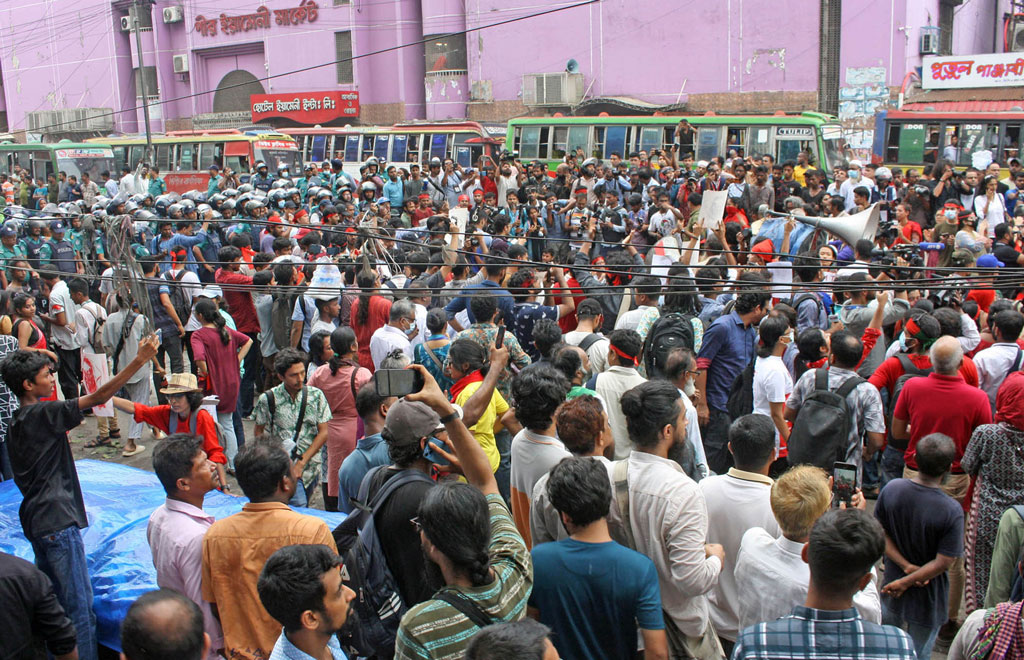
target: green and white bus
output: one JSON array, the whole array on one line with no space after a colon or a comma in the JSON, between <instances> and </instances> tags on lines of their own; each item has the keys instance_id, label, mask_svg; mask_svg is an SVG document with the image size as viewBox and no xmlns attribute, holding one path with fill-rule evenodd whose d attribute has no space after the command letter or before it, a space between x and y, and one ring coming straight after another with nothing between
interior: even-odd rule
<instances>
[{"instance_id":1,"label":"green and white bus","mask_svg":"<svg viewBox=\"0 0 1024 660\"><path fill-rule=\"evenodd\" d=\"M553 170L566 154L581 149L585 155L607 161L614 152L625 160L631 152L666 150L674 144L678 146L677 158L691 152L696 160L708 160L715 156L727 157L733 149L737 156L770 154L778 162L794 160L800 150L810 151L817 166L829 171L843 159L846 149L842 128L836 117L815 112L777 113L770 115L721 115L709 112L702 115L666 116L525 117L509 120L506 136L506 149L517 153L521 159L546 161ZM675 135L681 121L686 121L693 130L683 131L681 139Z\"/></svg>"},{"instance_id":2,"label":"green and white bus","mask_svg":"<svg viewBox=\"0 0 1024 660\"><path fill-rule=\"evenodd\" d=\"M10 173L17 164L24 170L31 172L32 176L45 179L48 175L62 172L75 176L80 180L83 173L88 172L93 179L98 182L100 172L109 171L116 177L114 154L110 145L98 144L74 143L67 140L55 143L42 143L34 142L24 143L6 142L0 143L0 170Z\"/></svg>"}]
</instances>

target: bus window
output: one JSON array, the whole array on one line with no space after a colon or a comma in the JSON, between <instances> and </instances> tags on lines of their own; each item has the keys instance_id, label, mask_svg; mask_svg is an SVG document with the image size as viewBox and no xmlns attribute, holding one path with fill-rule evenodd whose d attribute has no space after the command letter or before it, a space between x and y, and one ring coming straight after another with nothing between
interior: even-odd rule
<instances>
[{"instance_id":1,"label":"bus window","mask_svg":"<svg viewBox=\"0 0 1024 660\"><path fill-rule=\"evenodd\" d=\"M247 172L248 168L247 159L240 156L227 156L226 158L225 167L236 172Z\"/></svg>"},{"instance_id":2,"label":"bus window","mask_svg":"<svg viewBox=\"0 0 1024 660\"><path fill-rule=\"evenodd\" d=\"M447 146L449 134L438 133L430 136L430 149L429 154L431 158L437 157L443 160L448 157Z\"/></svg>"},{"instance_id":3,"label":"bus window","mask_svg":"<svg viewBox=\"0 0 1024 660\"><path fill-rule=\"evenodd\" d=\"M601 156L606 159L610 158L612 153L617 153L620 157L624 159L628 157L626 150L626 126L608 126L604 132L604 152Z\"/></svg>"},{"instance_id":4,"label":"bus window","mask_svg":"<svg viewBox=\"0 0 1024 660\"><path fill-rule=\"evenodd\" d=\"M566 146L568 138L568 132L569 128L566 126L556 126L553 130L553 134L551 152L551 159L563 159L566 153ZM517 127L517 134L519 129Z\"/></svg>"},{"instance_id":5,"label":"bus window","mask_svg":"<svg viewBox=\"0 0 1024 660\"><path fill-rule=\"evenodd\" d=\"M322 162L326 158L327 150L327 135L315 135L313 136L306 136L312 138L309 142L309 150L307 158L310 161Z\"/></svg>"},{"instance_id":6,"label":"bus window","mask_svg":"<svg viewBox=\"0 0 1024 660\"><path fill-rule=\"evenodd\" d=\"M409 134L406 148L407 152L407 162L420 164L420 152L421 134Z\"/></svg>"},{"instance_id":7,"label":"bus window","mask_svg":"<svg viewBox=\"0 0 1024 660\"><path fill-rule=\"evenodd\" d=\"M128 165L133 171L141 161L145 160L145 146L141 145L131 146L129 152Z\"/></svg>"},{"instance_id":8,"label":"bus window","mask_svg":"<svg viewBox=\"0 0 1024 660\"><path fill-rule=\"evenodd\" d=\"M356 134L354 135L348 135L346 138L344 150L344 161L351 162L355 162L359 160L360 134Z\"/></svg>"},{"instance_id":9,"label":"bus window","mask_svg":"<svg viewBox=\"0 0 1024 660\"><path fill-rule=\"evenodd\" d=\"M391 162L407 162L407 153L408 135L395 135L392 142L392 149Z\"/></svg>"},{"instance_id":10,"label":"bus window","mask_svg":"<svg viewBox=\"0 0 1024 660\"><path fill-rule=\"evenodd\" d=\"M222 165L223 155L223 143L205 142L199 144L198 169L208 169L212 164Z\"/></svg>"},{"instance_id":11,"label":"bus window","mask_svg":"<svg viewBox=\"0 0 1024 660\"><path fill-rule=\"evenodd\" d=\"M757 156L761 156L770 152L770 129L766 126L755 126L750 128L752 134L749 143L751 154Z\"/></svg>"},{"instance_id":12,"label":"bus window","mask_svg":"<svg viewBox=\"0 0 1024 660\"><path fill-rule=\"evenodd\" d=\"M53 173L53 164L50 160L50 156L48 152L44 151L36 151L32 153L32 172L34 177L39 178L45 181L48 175Z\"/></svg>"},{"instance_id":13,"label":"bus window","mask_svg":"<svg viewBox=\"0 0 1024 660\"><path fill-rule=\"evenodd\" d=\"M720 132L719 127L700 127L698 130L696 159L701 160L709 160L720 153L718 146Z\"/></svg>"},{"instance_id":14,"label":"bus window","mask_svg":"<svg viewBox=\"0 0 1024 660\"><path fill-rule=\"evenodd\" d=\"M651 151L661 147L661 129L654 127L642 127L640 131L639 142L639 151L646 151L649 156Z\"/></svg>"},{"instance_id":15,"label":"bus window","mask_svg":"<svg viewBox=\"0 0 1024 660\"><path fill-rule=\"evenodd\" d=\"M569 129L567 144L567 151L575 153L577 149L581 149L584 154L588 153L589 141L589 126L570 126Z\"/></svg>"},{"instance_id":16,"label":"bus window","mask_svg":"<svg viewBox=\"0 0 1024 660\"><path fill-rule=\"evenodd\" d=\"M179 157L176 169L179 171L186 171L195 170L196 145L189 143L183 143L179 145Z\"/></svg>"},{"instance_id":17,"label":"bus window","mask_svg":"<svg viewBox=\"0 0 1024 660\"><path fill-rule=\"evenodd\" d=\"M811 140L791 140L787 139L777 141L777 147L776 162L781 163L788 161L796 162L798 153L804 151L814 155L814 151Z\"/></svg>"},{"instance_id":18,"label":"bus window","mask_svg":"<svg viewBox=\"0 0 1024 660\"><path fill-rule=\"evenodd\" d=\"M466 146L455 146L455 162L463 167L468 168L472 166L472 156L470 148L467 144Z\"/></svg>"},{"instance_id":19,"label":"bus window","mask_svg":"<svg viewBox=\"0 0 1024 660\"><path fill-rule=\"evenodd\" d=\"M535 159L539 157L540 126L535 125L523 126L519 150L521 159Z\"/></svg>"},{"instance_id":20,"label":"bus window","mask_svg":"<svg viewBox=\"0 0 1024 660\"><path fill-rule=\"evenodd\" d=\"M127 146L113 146L115 166L115 171L110 172L113 178L116 174L125 164L126 160ZM22 166L27 167L27 163L23 163Z\"/></svg>"},{"instance_id":21,"label":"bus window","mask_svg":"<svg viewBox=\"0 0 1024 660\"><path fill-rule=\"evenodd\" d=\"M674 134L675 126L664 126L662 129L662 141L663 143L661 148L666 151L675 143L675 138ZM690 144L692 145L692 140Z\"/></svg>"},{"instance_id":22,"label":"bus window","mask_svg":"<svg viewBox=\"0 0 1024 660\"><path fill-rule=\"evenodd\" d=\"M361 156L358 160L365 161L373 155L375 141L378 136L374 135L363 135L363 140Z\"/></svg>"},{"instance_id":23,"label":"bus window","mask_svg":"<svg viewBox=\"0 0 1024 660\"><path fill-rule=\"evenodd\" d=\"M902 125L897 123L887 124L886 131L885 149L884 156L884 161L891 163L904 162L899 158L900 140Z\"/></svg>"},{"instance_id":24,"label":"bus window","mask_svg":"<svg viewBox=\"0 0 1024 660\"><path fill-rule=\"evenodd\" d=\"M551 129L550 127L545 126L541 128L539 143L539 159L547 159L549 152L549 145Z\"/></svg>"},{"instance_id":25,"label":"bus window","mask_svg":"<svg viewBox=\"0 0 1024 660\"><path fill-rule=\"evenodd\" d=\"M727 141L726 146L726 153L727 157L730 150L736 150L736 156L741 157L745 156L745 146L747 143L747 137L748 129L745 127L728 127L726 134Z\"/></svg>"},{"instance_id":26,"label":"bus window","mask_svg":"<svg viewBox=\"0 0 1024 660\"><path fill-rule=\"evenodd\" d=\"M961 129L961 137L959 142L961 161L968 163L979 169L986 167L995 157L995 152L999 145L998 134L998 125L992 124L977 123L975 124L962 124Z\"/></svg>"},{"instance_id":27,"label":"bus window","mask_svg":"<svg viewBox=\"0 0 1024 660\"><path fill-rule=\"evenodd\" d=\"M920 162L930 163L934 163L939 156L939 144L940 128L938 124L926 124L924 128L925 141L923 147L923 156Z\"/></svg>"},{"instance_id":28,"label":"bus window","mask_svg":"<svg viewBox=\"0 0 1024 660\"><path fill-rule=\"evenodd\" d=\"M1001 161L1006 161L1011 158L1020 158L1020 145L1022 124L1007 124L1005 127L1002 142L1002 148Z\"/></svg>"},{"instance_id":29,"label":"bus window","mask_svg":"<svg viewBox=\"0 0 1024 660\"><path fill-rule=\"evenodd\" d=\"M155 154L155 165L161 172L165 172L171 170L172 154L174 146L173 144L160 144L154 146Z\"/></svg>"},{"instance_id":30,"label":"bus window","mask_svg":"<svg viewBox=\"0 0 1024 660\"><path fill-rule=\"evenodd\" d=\"M377 135L374 146L374 156L380 160L388 161L388 149L390 141L390 135Z\"/></svg>"}]
</instances>

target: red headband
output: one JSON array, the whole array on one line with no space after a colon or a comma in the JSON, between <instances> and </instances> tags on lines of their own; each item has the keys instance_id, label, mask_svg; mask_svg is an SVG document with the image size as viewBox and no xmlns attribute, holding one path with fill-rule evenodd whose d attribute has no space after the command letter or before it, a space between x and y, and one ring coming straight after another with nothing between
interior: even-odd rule
<instances>
[{"instance_id":1,"label":"red headband","mask_svg":"<svg viewBox=\"0 0 1024 660\"><path fill-rule=\"evenodd\" d=\"M639 359L635 356L631 356L627 354L623 351L614 345L610 344L610 348L615 354L624 359L632 362L634 366L639 366Z\"/></svg>"}]
</instances>

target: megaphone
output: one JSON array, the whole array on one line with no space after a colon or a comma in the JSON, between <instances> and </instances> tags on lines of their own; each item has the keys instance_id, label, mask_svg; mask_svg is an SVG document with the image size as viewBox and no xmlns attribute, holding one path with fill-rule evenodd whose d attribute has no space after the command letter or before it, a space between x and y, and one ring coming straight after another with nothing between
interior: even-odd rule
<instances>
[{"instance_id":1,"label":"megaphone","mask_svg":"<svg viewBox=\"0 0 1024 660\"><path fill-rule=\"evenodd\" d=\"M879 203L876 203L866 210L850 216L822 218L792 215L798 222L824 230L838 237L852 247L858 240L865 239L874 240L880 219ZM786 217L790 214L772 212L773 215Z\"/></svg>"},{"instance_id":2,"label":"megaphone","mask_svg":"<svg viewBox=\"0 0 1024 660\"><path fill-rule=\"evenodd\" d=\"M571 73L578 73L580 69L579 63L574 59L569 59L566 65L566 72Z\"/></svg>"}]
</instances>

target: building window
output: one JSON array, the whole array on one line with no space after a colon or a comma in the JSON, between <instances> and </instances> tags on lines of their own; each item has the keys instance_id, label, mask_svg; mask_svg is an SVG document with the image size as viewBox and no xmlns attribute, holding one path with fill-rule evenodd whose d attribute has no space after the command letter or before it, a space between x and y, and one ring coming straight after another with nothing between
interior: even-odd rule
<instances>
[{"instance_id":1,"label":"building window","mask_svg":"<svg viewBox=\"0 0 1024 660\"><path fill-rule=\"evenodd\" d=\"M352 35L351 31L335 32L337 82L340 84L350 84L354 82L353 68Z\"/></svg>"},{"instance_id":2,"label":"building window","mask_svg":"<svg viewBox=\"0 0 1024 660\"><path fill-rule=\"evenodd\" d=\"M954 18L954 5L950 2L942 0L939 7L939 55L950 55L952 52L952 42Z\"/></svg>"},{"instance_id":3,"label":"building window","mask_svg":"<svg viewBox=\"0 0 1024 660\"><path fill-rule=\"evenodd\" d=\"M451 71L465 71L467 67L467 56L465 34L458 35L442 35L426 36L425 51L426 72Z\"/></svg>"},{"instance_id":4,"label":"building window","mask_svg":"<svg viewBox=\"0 0 1024 660\"><path fill-rule=\"evenodd\" d=\"M351 0L333 0L333 6L337 6L348 5L351 3Z\"/></svg>"},{"instance_id":5,"label":"building window","mask_svg":"<svg viewBox=\"0 0 1024 660\"><path fill-rule=\"evenodd\" d=\"M157 70L155 66L147 66L143 68L144 74L144 78L146 95L151 98L159 95L157 76ZM133 69L133 76L135 84L136 98L142 98L143 94L137 67Z\"/></svg>"}]
</instances>

